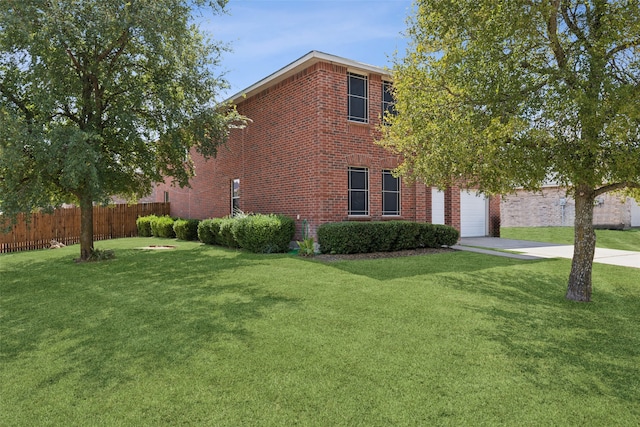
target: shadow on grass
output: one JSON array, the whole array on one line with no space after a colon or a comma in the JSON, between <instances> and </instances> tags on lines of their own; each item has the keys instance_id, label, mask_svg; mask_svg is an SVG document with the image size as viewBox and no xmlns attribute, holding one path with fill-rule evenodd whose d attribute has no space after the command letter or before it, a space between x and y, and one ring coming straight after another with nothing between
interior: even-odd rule
<instances>
[{"instance_id":1,"label":"shadow on grass","mask_svg":"<svg viewBox=\"0 0 640 427\"><path fill-rule=\"evenodd\" d=\"M531 385L542 390L567 390L569 394L614 396L637 405L640 380L640 333L637 322L640 317L640 294L632 277L623 281L617 280L621 276L627 278L627 271L621 267L595 265L593 302L587 304L568 301L564 298L570 267L570 260L547 260L525 261L460 252L446 254L425 255L394 259L390 263L385 260L365 260L336 262L326 265L343 271L381 281L408 279L407 286L414 286L423 275L425 285L449 288L456 291L454 300L466 309L480 314L488 322L478 326L476 333L495 343Z\"/></svg>"},{"instance_id":2,"label":"shadow on grass","mask_svg":"<svg viewBox=\"0 0 640 427\"><path fill-rule=\"evenodd\" d=\"M382 281L406 278L428 274L436 274L453 272L460 273L467 273L497 267L505 267L527 263L532 264L540 261L524 261L503 257L493 257L467 252L453 251L451 252L393 258L393 262L385 262L385 259L369 259L342 261L327 263L325 264L349 273L363 276Z\"/></svg>"},{"instance_id":3,"label":"shadow on grass","mask_svg":"<svg viewBox=\"0 0 640 427\"><path fill-rule=\"evenodd\" d=\"M570 265L568 260L549 260L544 271L509 269L500 268L468 274L464 282L453 276L442 275L439 279L440 286L483 296L465 303L467 309L480 313L490 321L491 328L479 328L477 333L499 344L505 353L519 368L526 379L540 389L564 389L579 395L604 395L613 396L637 404L639 395L640 373L638 366L640 359L640 334L637 328L637 320L640 316L640 294L625 295L607 290L605 279L601 279L602 289L595 280L594 302L587 304L568 301L564 298L567 277L564 273Z\"/></svg>"},{"instance_id":4,"label":"shadow on grass","mask_svg":"<svg viewBox=\"0 0 640 427\"><path fill-rule=\"evenodd\" d=\"M229 251L213 251L196 248L190 251L150 252L118 250L118 259L104 262L75 265L53 261L30 263L14 263L10 269L3 269L2 304L6 315L0 330L3 342L0 360L3 364L18 362L23 354L37 354L45 360L63 361L64 369L46 375L39 387L46 387L69 378L77 379L82 386L77 393L89 393L98 388L132 380L147 372L178 365L193 357L214 357L217 346L245 346L250 342L251 332L247 325L275 306L297 304L295 300L275 293L259 283L253 283L245 278L233 280L233 271L268 261L252 254ZM221 275L226 275L225 280L216 280Z\"/></svg>"}]
</instances>

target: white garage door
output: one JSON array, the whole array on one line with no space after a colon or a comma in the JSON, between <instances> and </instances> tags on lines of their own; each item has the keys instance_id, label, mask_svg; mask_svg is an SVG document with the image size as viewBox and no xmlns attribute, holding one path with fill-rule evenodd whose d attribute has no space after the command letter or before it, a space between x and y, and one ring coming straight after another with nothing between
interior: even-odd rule
<instances>
[{"instance_id":1,"label":"white garage door","mask_svg":"<svg viewBox=\"0 0 640 427\"><path fill-rule=\"evenodd\" d=\"M634 227L640 227L640 206L637 201L636 201L632 198L630 199L631 205L631 226Z\"/></svg>"},{"instance_id":2,"label":"white garage door","mask_svg":"<svg viewBox=\"0 0 640 427\"><path fill-rule=\"evenodd\" d=\"M484 195L476 195L473 191L470 193L462 189L460 196L461 222L461 237L471 237L486 236L488 233L488 201Z\"/></svg>"},{"instance_id":3,"label":"white garage door","mask_svg":"<svg viewBox=\"0 0 640 427\"><path fill-rule=\"evenodd\" d=\"M432 219L431 223L436 224L445 224L445 213L444 192L439 190L436 188L432 188Z\"/></svg>"}]
</instances>

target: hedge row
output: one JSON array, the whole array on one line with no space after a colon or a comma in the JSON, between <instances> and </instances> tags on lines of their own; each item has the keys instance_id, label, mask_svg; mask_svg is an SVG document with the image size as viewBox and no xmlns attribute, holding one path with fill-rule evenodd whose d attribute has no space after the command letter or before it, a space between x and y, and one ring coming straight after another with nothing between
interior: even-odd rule
<instances>
[{"instance_id":1,"label":"hedge row","mask_svg":"<svg viewBox=\"0 0 640 427\"><path fill-rule=\"evenodd\" d=\"M201 221L198 227L198 237L202 243L244 249L257 253L270 253L287 252L295 231L295 221L287 216L273 214L267 215L257 214L234 218L221 218L209 219Z\"/></svg>"},{"instance_id":2,"label":"hedge row","mask_svg":"<svg viewBox=\"0 0 640 427\"><path fill-rule=\"evenodd\" d=\"M402 221L389 221L387 222L350 222L328 223L321 225L317 231L318 242L322 253L341 254L363 253L396 251L420 248L437 248L443 246L451 246L457 243L460 233L452 227L443 225Z\"/></svg>"},{"instance_id":3,"label":"hedge row","mask_svg":"<svg viewBox=\"0 0 640 427\"><path fill-rule=\"evenodd\" d=\"M158 237L172 238L176 237L181 240L198 240L197 232L199 220L195 219L175 219L168 216L163 216L159 217L155 215L139 217L136 221L138 232L138 236L143 237L149 237L153 236Z\"/></svg>"},{"instance_id":4,"label":"hedge row","mask_svg":"<svg viewBox=\"0 0 640 427\"><path fill-rule=\"evenodd\" d=\"M177 238L181 240L190 241L194 241L198 240L198 226L200 221L196 219L178 219L174 222L173 229Z\"/></svg>"}]
</instances>

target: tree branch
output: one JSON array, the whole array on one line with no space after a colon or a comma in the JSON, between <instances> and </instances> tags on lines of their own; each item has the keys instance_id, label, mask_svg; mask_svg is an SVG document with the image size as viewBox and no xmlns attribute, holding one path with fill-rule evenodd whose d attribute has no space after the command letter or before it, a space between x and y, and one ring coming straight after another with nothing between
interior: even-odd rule
<instances>
[{"instance_id":1,"label":"tree branch","mask_svg":"<svg viewBox=\"0 0 640 427\"><path fill-rule=\"evenodd\" d=\"M66 117L75 123L79 125L81 125L81 120L75 115L71 112L68 105L66 105L63 107L64 113L62 114L65 118Z\"/></svg>"},{"instance_id":2,"label":"tree branch","mask_svg":"<svg viewBox=\"0 0 640 427\"><path fill-rule=\"evenodd\" d=\"M551 0L550 11L546 24L547 28L547 33L557 64L560 69L564 69L567 64L566 55L558 37L558 13L560 4L560 0Z\"/></svg>"},{"instance_id":3,"label":"tree branch","mask_svg":"<svg viewBox=\"0 0 640 427\"><path fill-rule=\"evenodd\" d=\"M639 47L640 45L640 37L639 37L635 39L621 44L613 48L606 53L606 58L608 59L612 57L616 54L627 49Z\"/></svg>"},{"instance_id":4,"label":"tree branch","mask_svg":"<svg viewBox=\"0 0 640 427\"><path fill-rule=\"evenodd\" d=\"M574 18L576 14L569 14L569 5L567 0L563 0L560 9L563 18L568 27L578 39L584 43L588 47L590 47L590 43L588 42L587 38L581 28L577 24Z\"/></svg>"},{"instance_id":5,"label":"tree branch","mask_svg":"<svg viewBox=\"0 0 640 427\"><path fill-rule=\"evenodd\" d=\"M34 117L33 111L30 111L25 101L18 98L12 92L8 91L4 84L0 83L0 92L12 102L19 110L23 112L27 121L31 121Z\"/></svg>"},{"instance_id":6,"label":"tree branch","mask_svg":"<svg viewBox=\"0 0 640 427\"><path fill-rule=\"evenodd\" d=\"M117 40L100 54L97 59L97 62L101 62L105 59L116 49L116 53L111 62L112 64L122 52L124 48L128 41L129 32L128 29L125 29Z\"/></svg>"},{"instance_id":7,"label":"tree branch","mask_svg":"<svg viewBox=\"0 0 640 427\"><path fill-rule=\"evenodd\" d=\"M622 182L610 184L599 188L594 191L594 197L605 193L614 191L626 188L640 188L640 183L625 181L627 182Z\"/></svg>"}]
</instances>

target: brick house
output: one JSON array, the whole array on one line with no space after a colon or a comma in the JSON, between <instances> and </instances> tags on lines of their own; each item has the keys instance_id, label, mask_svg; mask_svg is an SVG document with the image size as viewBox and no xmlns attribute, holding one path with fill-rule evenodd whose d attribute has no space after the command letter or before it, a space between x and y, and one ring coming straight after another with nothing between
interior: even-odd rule
<instances>
[{"instance_id":1,"label":"brick house","mask_svg":"<svg viewBox=\"0 0 640 427\"><path fill-rule=\"evenodd\" d=\"M450 188L442 192L420 183L408 184L390 173L400 160L373 142L380 137L379 129L383 109L392 108L392 100L388 92L391 76L386 69L315 51L314 50L230 98L240 113L252 120L245 129L232 130L228 144L220 149L216 158L207 161L194 156L197 176L192 179L190 188L179 189L162 183L155 192L157 201L170 201L172 216L198 219L228 216L235 206L245 212L285 214L297 220L296 239L301 237L303 224L308 224L311 235L315 235L318 226L324 223L351 220L365 221L395 219L449 224L460 230L463 236L494 235L499 234L500 198L487 199L457 188Z\"/></svg>"}]
</instances>

